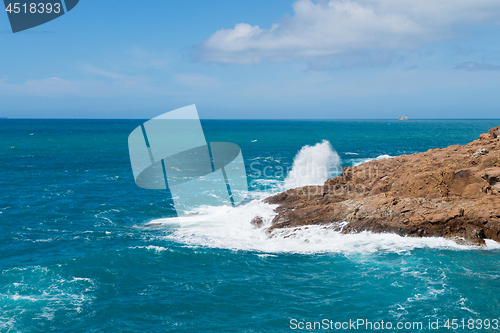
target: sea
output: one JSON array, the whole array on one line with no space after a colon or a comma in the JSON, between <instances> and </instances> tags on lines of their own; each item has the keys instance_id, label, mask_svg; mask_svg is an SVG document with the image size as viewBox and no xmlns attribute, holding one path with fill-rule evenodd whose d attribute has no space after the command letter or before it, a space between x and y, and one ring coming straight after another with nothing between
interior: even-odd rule
<instances>
[{"instance_id":1,"label":"sea","mask_svg":"<svg viewBox=\"0 0 500 333\"><path fill-rule=\"evenodd\" d=\"M275 213L276 206L265 204L262 199L294 186L319 184L341 172L342 168L374 159L416 153L457 144L467 144L489 129L500 124L497 120L201 120L207 142L231 142L240 146L247 172L249 191L247 201L237 206L203 206L190 216L177 217L172 199L167 191L142 189L135 184L128 149L128 136L143 120L0 119L0 332L278 332L311 331L500 332L500 244L489 240L486 247L464 246L444 238L414 238L366 232L348 235L314 226L294 231L284 230L270 234L263 228L254 228L250 221L260 215L268 226ZM327 169L329 174L303 175L296 171L305 164Z\"/></svg>"}]
</instances>

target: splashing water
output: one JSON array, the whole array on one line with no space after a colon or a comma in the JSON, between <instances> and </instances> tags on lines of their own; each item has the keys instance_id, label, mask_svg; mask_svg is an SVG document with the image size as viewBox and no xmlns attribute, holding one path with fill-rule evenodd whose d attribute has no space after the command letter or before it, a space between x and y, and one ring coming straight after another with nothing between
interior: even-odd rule
<instances>
[{"instance_id":1,"label":"splashing water","mask_svg":"<svg viewBox=\"0 0 500 333\"><path fill-rule=\"evenodd\" d=\"M304 145L294 159L292 169L285 180L284 185L286 189L294 188L307 185L323 185L326 180L334 173L340 173L341 169L341 160L337 153L332 148L331 143L325 140L313 146Z\"/></svg>"},{"instance_id":2,"label":"splashing water","mask_svg":"<svg viewBox=\"0 0 500 333\"><path fill-rule=\"evenodd\" d=\"M165 227L167 232L158 239L177 242L190 246L261 252L262 253L342 253L346 254L359 253L373 253L377 252L404 253L421 248L437 248L451 250L471 250L480 248L457 244L454 240L432 237L425 238L405 237L388 233L376 234L369 232L364 232L357 234L343 234L339 231L345 223L333 223L326 225L313 225L294 228L277 229L269 234L265 229L271 225L271 221L276 214L274 210L278 205L270 205L260 201L253 201L247 204L235 208L229 207L201 207L198 215L168 219L155 220L153 224L161 224ZM263 228L256 228L249 222L256 216L262 217L263 223ZM500 247L498 243L488 240L486 249L494 249ZM156 248L155 251L162 251Z\"/></svg>"},{"instance_id":3,"label":"splashing water","mask_svg":"<svg viewBox=\"0 0 500 333\"><path fill-rule=\"evenodd\" d=\"M434 248L459 250L476 249L478 248L458 244L452 240L441 238L422 238L404 237L394 234L375 234L367 231L357 234L342 234L338 227L346 222L334 221L327 225L313 225L296 228L278 229L269 234L266 229L276 215L275 209L278 205L270 205L261 200L273 194L273 192L252 192L253 201L235 208L224 206L200 206L191 216L152 220L149 225L160 225L167 228L167 234L161 238L182 243L191 246L195 246L274 253L288 252L293 253L363 253L384 252L403 253L418 248ZM328 178L341 171L341 160L327 140L312 146L305 145L295 156L291 172L282 184L277 187L283 190L308 185L322 185ZM256 217L262 218L263 224L262 228L255 228L250 222ZM499 249L500 244L487 240L487 249ZM384 155L375 159L389 158L392 156Z\"/></svg>"}]
</instances>

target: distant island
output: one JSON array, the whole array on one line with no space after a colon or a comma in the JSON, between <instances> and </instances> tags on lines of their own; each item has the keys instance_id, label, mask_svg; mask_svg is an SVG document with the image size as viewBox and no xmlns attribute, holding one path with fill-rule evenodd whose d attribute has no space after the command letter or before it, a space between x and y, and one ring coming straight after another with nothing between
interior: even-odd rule
<instances>
[{"instance_id":1,"label":"distant island","mask_svg":"<svg viewBox=\"0 0 500 333\"><path fill-rule=\"evenodd\" d=\"M307 186L289 190L265 199L266 202L279 205L276 210L277 214L272 221L269 231L281 228L299 228L310 225L323 225L327 228L336 228L343 233L358 233L363 231L396 233L403 236L426 237L443 237L453 239L460 244L485 245L485 239L500 241L500 125L481 135L479 139L463 146L456 145L441 149L432 149L423 153L402 156L381 160L375 160L356 166L344 168L342 174L332 179L328 179L323 186ZM263 227L262 218L258 217L251 222L257 227Z\"/></svg>"}]
</instances>

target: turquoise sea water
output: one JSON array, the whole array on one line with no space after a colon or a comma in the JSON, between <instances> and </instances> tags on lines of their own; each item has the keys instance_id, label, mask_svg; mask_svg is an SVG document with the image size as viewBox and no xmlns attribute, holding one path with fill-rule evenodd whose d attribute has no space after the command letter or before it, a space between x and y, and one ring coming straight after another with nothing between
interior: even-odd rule
<instances>
[{"instance_id":1,"label":"turquoise sea water","mask_svg":"<svg viewBox=\"0 0 500 333\"><path fill-rule=\"evenodd\" d=\"M270 237L261 230L251 228L249 222L254 215L272 216L272 208L255 200L242 207L205 209L186 223L166 225L160 228L138 228L148 223L174 214L166 192L140 189L135 185L128 155L127 136L142 120L10 120L0 120L0 332L277 332L298 331L289 323L331 321L341 323L359 319L393 324L420 321L425 332L498 332L493 321L500 318L500 248L491 242L487 249L459 246L444 239L411 239L390 235L342 235L319 228L300 230L292 237ZM424 121L254 121L206 120L202 123L208 141L225 141L237 143L242 148L254 200L281 189L287 175L274 172L282 168L291 168L300 148L328 141L341 159L340 166L347 166L384 155L397 156L455 144L466 144L500 122L496 120ZM309 151L308 159L321 159L324 147ZM447 319L456 319L460 326L455 330L443 327ZM488 329L485 322L467 327L469 319L490 320ZM428 322L439 322L438 330L429 330ZM371 331L360 325L356 331Z\"/></svg>"}]
</instances>

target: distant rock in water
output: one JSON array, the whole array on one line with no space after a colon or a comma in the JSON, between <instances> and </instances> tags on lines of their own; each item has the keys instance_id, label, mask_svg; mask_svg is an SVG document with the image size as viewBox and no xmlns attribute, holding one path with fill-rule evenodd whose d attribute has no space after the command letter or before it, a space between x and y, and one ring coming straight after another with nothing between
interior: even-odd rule
<instances>
[{"instance_id":1,"label":"distant rock in water","mask_svg":"<svg viewBox=\"0 0 500 333\"><path fill-rule=\"evenodd\" d=\"M403 236L452 238L461 243L484 245L484 239L500 240L500 125L481 135L480 139L463 146L456 145L441 149L433 149L423 153L371 161L357 166L344 168L341 175L333 179L328 179L323 186L307 186L289 190L268 198L264 201L273 204L279 204L276 215L269 230L280 228L327 224L344 221L348 222L342 229L342 233L358 233L363 231L382 232L392 232Z\"/></svg>"}]
</instances>

